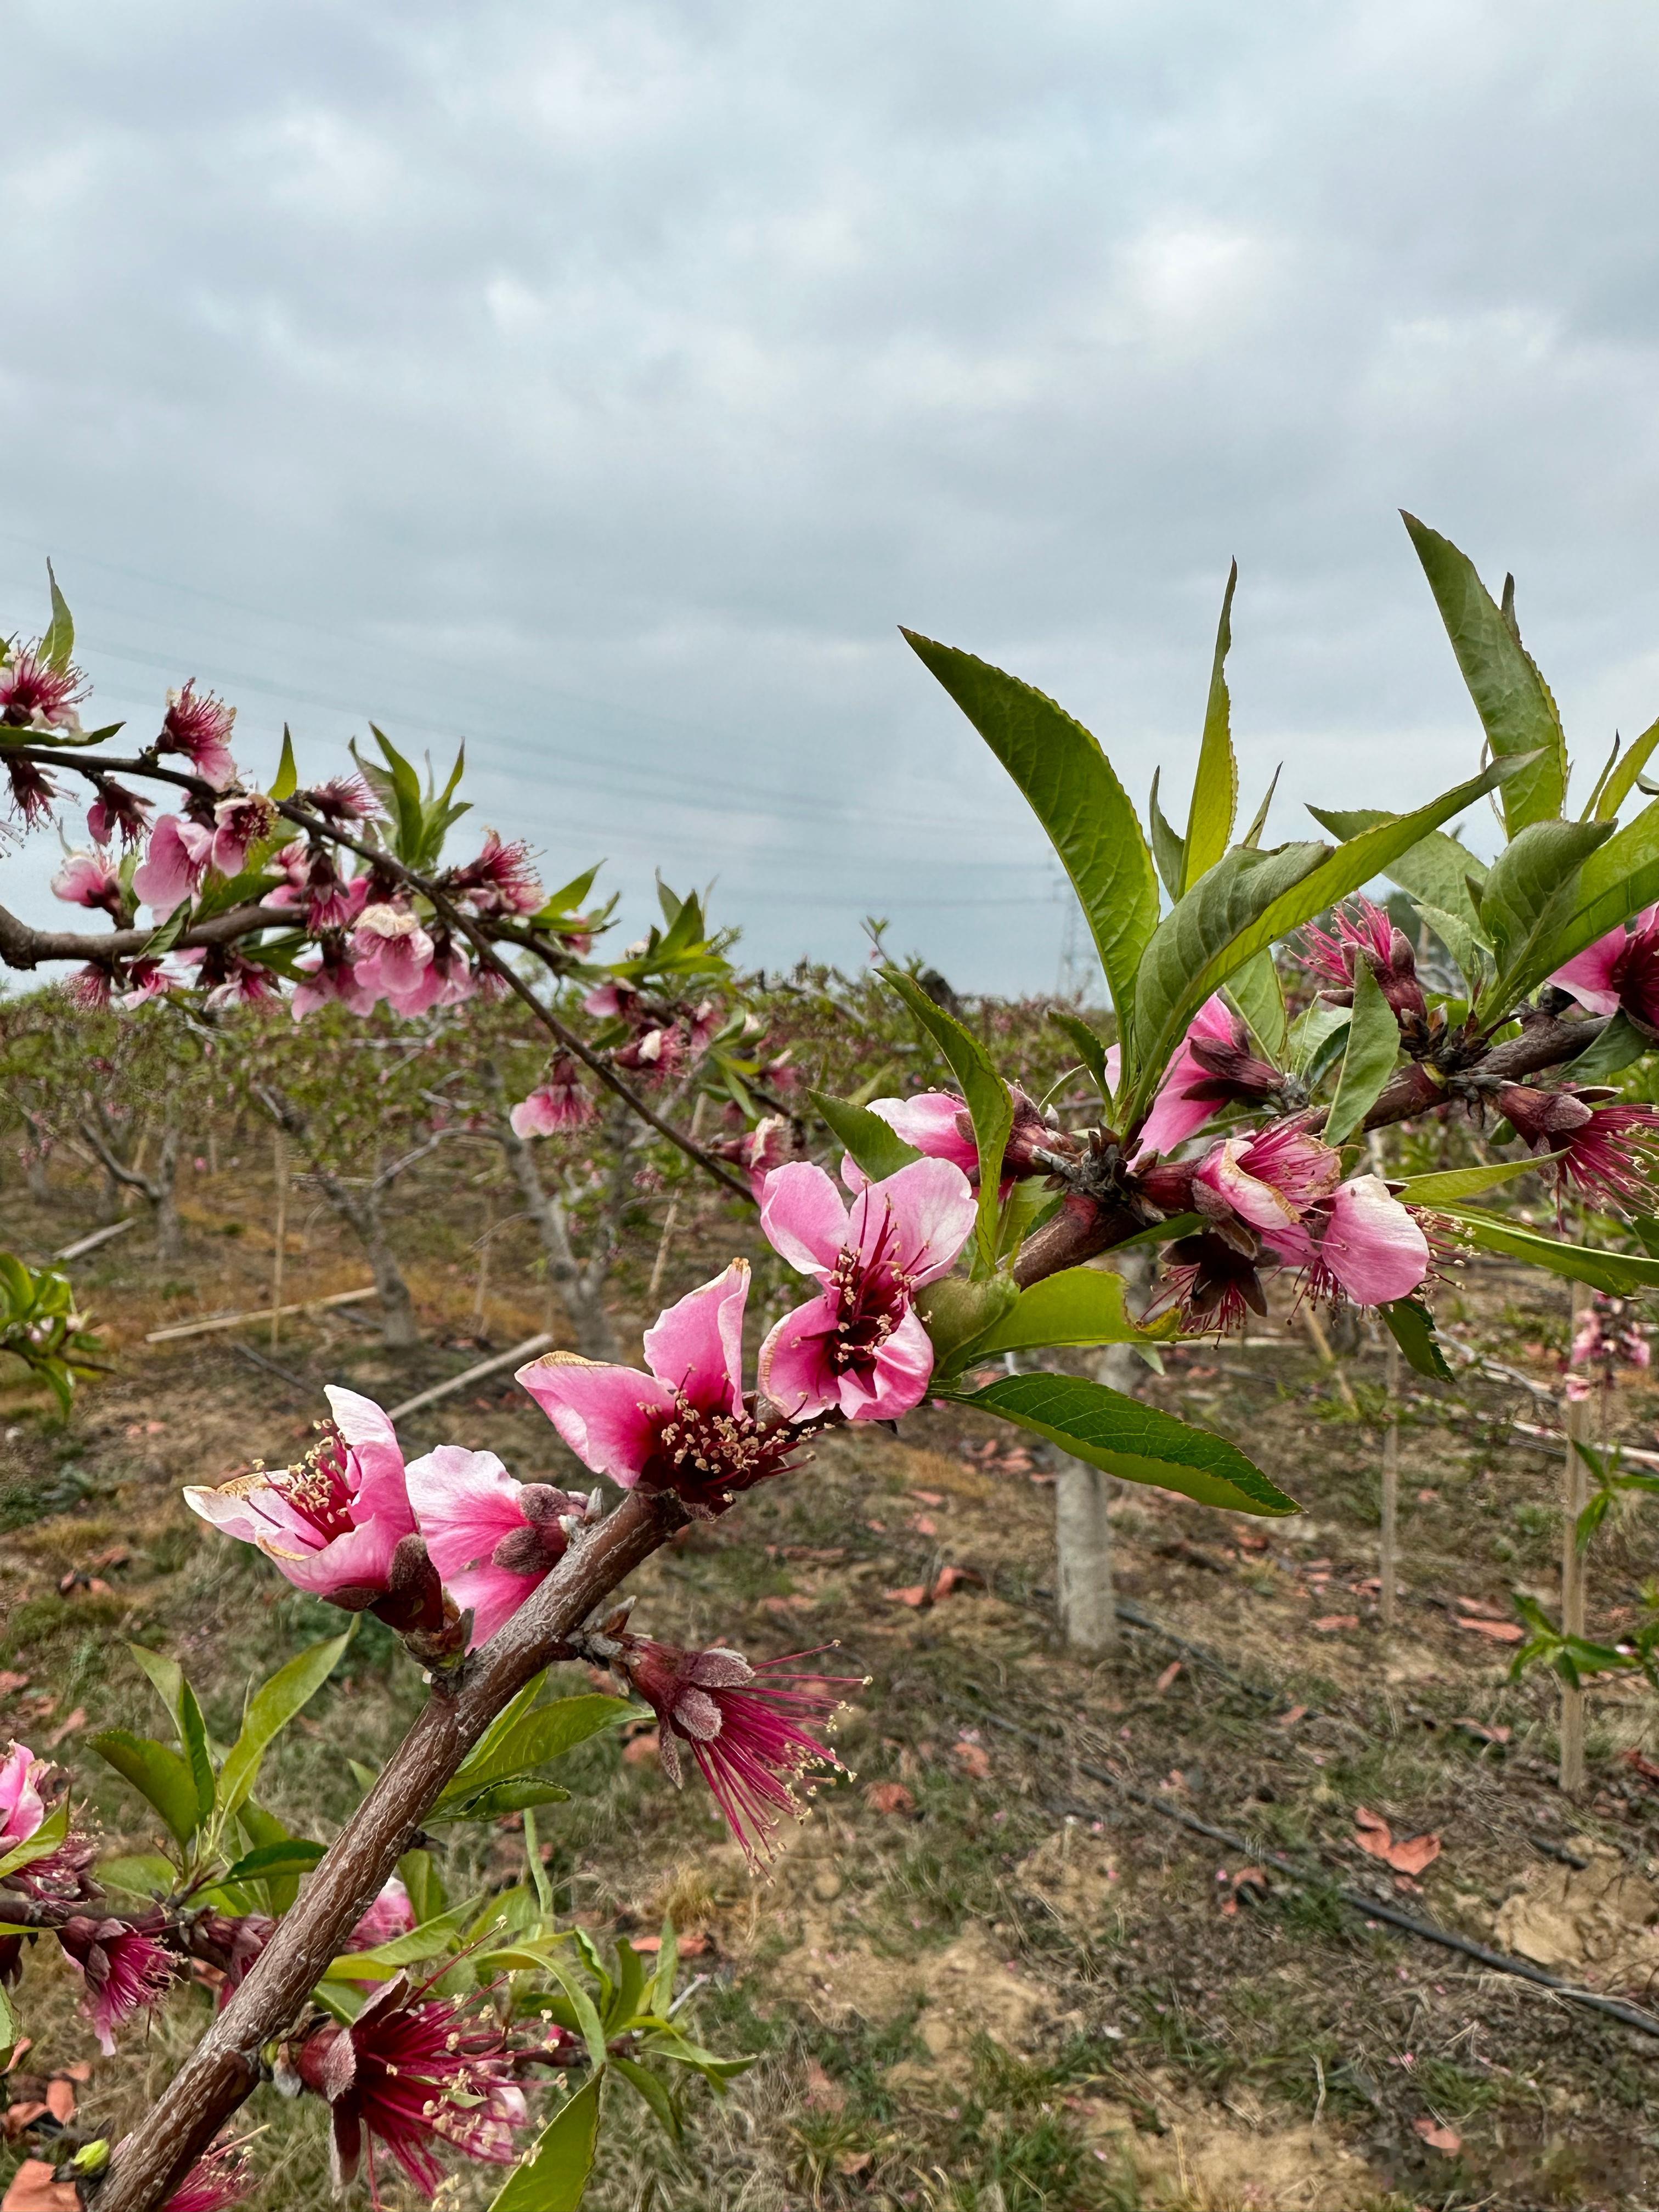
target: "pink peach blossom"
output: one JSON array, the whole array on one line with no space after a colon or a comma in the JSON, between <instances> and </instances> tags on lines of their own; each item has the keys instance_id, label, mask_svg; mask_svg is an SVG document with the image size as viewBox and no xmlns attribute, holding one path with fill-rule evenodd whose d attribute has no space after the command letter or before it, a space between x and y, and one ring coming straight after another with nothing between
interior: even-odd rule
<instances>
[{"instance_id":1,"label":"pink peach blossom","mask_svg":"<svg viewBox=\"0 0 1659 2212\"><path fill-rule=\"evenodd\" d=\"M158 915L170 915L182 901L192 896L205 874L214 841L214 831L182 817L165 814L158 818L151 831L145 859L132 878L135 896Z\"/></svg>"},{"instance_id":2,"label":"pink peach blossom","mask_svg":"<svg viewBox=\"0 0 1659 2212\"><path fill-rule=\"evenodd\" d=\"M366 1912L351 1930L343 1947L348 1953L368 1950L409 1932L416 1925L416 1917L407 1889L399 1876L391 1875Z\"/></svg>"},{"instance_id":3,"label":"pink peach blossom","mask_svg":"<svg viewBox=\"0 0 1659 2212\"><path fill-rule=\"evenodd\" d=\"M38 644L15 651L0 663L0 723L13 728L79 732L81 726L76 708L89 690L82 672L72 666L58 669L49 665Z\"/></svg>"},{"instance_id":4,"label":"pink peach blossom","mask_svg":"<svg viewBox=\"0 0 1659 2212\"><path fill-rule=\"evenodd\" d=\"M1610 1015L1622 1009L1633 1022L1650 1034L1659 1033L1659 905L1638 914L1630 924L1620 926L1575 956L1551 975L1549 981L1567 992L1592 1014Z\"/></svg>"},{"instance_id":5,"label":"pink peach blossom","mask_svg":"<svg viewBox=\"0 0 1659 2212\"><path fill-rule=\"evenodd\" d=\"M114 2055L117 2032L137 2010L154 2007L166 1993L173 1978L173 1963L147 1932L114 1917L95 1922L86 1915L76 1915L56 1931L61 1948L82 1973L85 1987L82 2008L106 2056Z\"/></svg>"},{"instance_id":6,"label":"pink peach blossom","mask_svg":"<svg viewBox=\"0 0 1659 2212\"><path fill-rule=\"evenodd\" d=\"M357 983L392 1002L411 996L421 988L434 956L434 943L411 908L382 902L365 905L358 918L351 941Z\"/></svg>"},{"instance_id":7,"label":"pink peach blossom","mask_svg":"<svg viewBox=\"0 0 1659 2212\"><path fill-rule=\"evenodd\" d=\"M408 1492L432 1562L458 1607L473 1613L471 1649L485 1644L536 1589L568 1548L567 1519L582 1517L586 1504L581 1497L542 1483L522 1484L511 1476L495 1454L441 1445L407 1467Z\"/></svg>"},{"instance_id":8,"label":"pink peach blossom","mask_svg":"<svg viewBox=\"0 0 1659 2212\"><path fill-rule=\"evenodd\" d=\"M214 810L215 829L209 855L210 866L220 873L231 878L244 872L251 849L269 836L277 817L272 802L259 793L237 795L220 801Z\"/></svg>"},{"instance_id":9,"label":"pink peach blossom","mask_svg":"<svg viewBox=\"0 0 1659 2212\"><path fill-rule=\"evenodd\" d=\"M70 853L51 881L53 896L63 901L91 908L101 908L118 919L123 899L119 872L100 854L82 851Z\"/></svg>"},{"instance_id":10,"label":"pink peach blossom","mask_svg":"<svg viewBox=\"0 0 1659 2212\"><path fill-rule=\"evenodd\" d=\"M182 753L189 758L194 771L216 790L224 790L236 780L237 771L228 745L237 712L212 693L197 693L194 678L179 689L170 690L161 733L155 742L157 751Z\"/></svg>"},{"instance_id":11,"label":"pink peach blossom","mask_svg":"<svg viewBox=\"0 0 1659 2212\"><path fill-rule=\"evenodd\" d=\"M0 1764L0 1857L21 1843L27 1842L40 1826L46 1814L40 1784L49 1771L49 1762L36 1758L27 1746L15 1741Z\"/></svg>"},{"instance_id":12,"label":"pink peach blossom","mask_svg":"<svg viewBox=\"0 0 1659 2212\"><path fill-rule=\"evenodd\" d=\"M542 1084L512 1109L508 1118L514 1133L522 1138L555 1133L586 1126L598 1118L597 1110L583 1085L577 1062L568 1054L557 1054Z\"/></svg>"},{"instance_id":13,"label":"pink peach blossom","mask_svg":"<svg viewBox=\"0 0 1659 2212\"><path fill-rule=\"evenodd\" d=\"M1201 1211L1229 1210L1255 1228L1267 1232L1301 1219L1316 1200L1329 1196L1341 1178L1340 1154L1291 1120L1249 1134L1229 1138L1213 1147L1193 1172L1194 1198Z\"/></svg>"},{"instance_id":14,"label":"pink peach blossom","mask_svg":"<svg viewBox=\"0 0 1659 2212\"><path fill-rule=\"evenodd\" d=\"M948 1272L973 1230L977 1208L965 1174L954 1162L924 1158L859 1192L849 1212L825 1171L809 1163L790 1163L768 1176L762 1202L762 1231L790 1265L818 1279L820 1297L782 1317L769 1335L760 1352L760 1388L793 1421L806 1420L837 1407L848 1419L894 1419L921 1403L933 1368L933 1343L911 1308L915 1291Z\"/></svg>"}]
</instances>

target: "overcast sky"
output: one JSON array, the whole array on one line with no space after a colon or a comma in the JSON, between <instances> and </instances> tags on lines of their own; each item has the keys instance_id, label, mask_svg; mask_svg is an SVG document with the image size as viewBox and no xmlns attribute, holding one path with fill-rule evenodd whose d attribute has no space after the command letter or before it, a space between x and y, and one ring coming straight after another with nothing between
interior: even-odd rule
<instances>
[{"instance_id":1,"label":"overcast sky","mask_svg":"<svg viewBox=\"0 0 1659 2212\"><path fill-rule=\"evenodd\" d=\"M1650 4L1304 0L1253 9L1184 0L850 0L810 9L776 0L450 0L14 2L7 12L0 629L39 629L48 551L75 608L100 713L152 732L166 684L195 673L239 703L240 756L268 775L285 717L316 771L371 717L415 750L466 737L479 818L532 839L554 883L603 854L630 921L644 918L652 875L707 881L756 963L859 958L868 911L969 990L1053 988L1066 909L1022 801L896 635L901 622L977 652L1048 690L1092 727L1139 800L1157 763L1184 808L1225 566L1237 556L1234 716L1249 806L1282 758L1279 837L1308 828L1297 801L1404 805L1474 770L1479 733L1395 511L1407 505L1462 543L1494 585L1513 567L1523 624L1586 758L1658 714L1659 14ZM10 902L40 912L43 855L0 861Z\"/></svg>"}]
</instances>

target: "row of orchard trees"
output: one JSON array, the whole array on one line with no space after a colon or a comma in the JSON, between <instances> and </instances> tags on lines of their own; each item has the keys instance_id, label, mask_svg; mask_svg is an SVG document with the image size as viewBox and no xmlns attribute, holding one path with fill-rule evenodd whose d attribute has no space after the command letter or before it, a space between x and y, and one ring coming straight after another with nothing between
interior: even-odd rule
<instances>
[{"instance_id":1,"label":"row of orchard trees","mask_svg":"<svg viewBox=\"0 0 1659 2212\"><path fill-rule=\"evenodd\" d=\"M963 652L908 640L1007 770L1051 837L1091 927L1114 1004L1114 1038L1069 1015L1063 1109L997 1033L980 1034L896 967L881 981L949 1072L949 1087L812 1092L836 1172L801 1154L802 1127L734 1004L698 902L672 899L646 943L598 959L591 874L549 896L523 847L462 832L459 778L425 782L385 738L336 778L301 787L288 744L265 783L234 753L233 711L186 684L136 746L84 723L71 618L53 583L51 624L0 661L0 761L24 830L87 813L56 889L100 927L42 930L0 908L0 958L21 973L62 968L79 1007L182 1025L204 1084L222 1082L226 1016L284 1006L228 1078L288 1133L377 1267L398 1162L472 1118L501 1146L529 1211L570 1249L561 1288L588 1353L551 1353L519 1377L599 1484L590 1497L517 1482L489 1456L449 1445L409 1465L381 1409L347 1391L302 1462L188 1494L193 1509L305 1589L392 1626L432 1682L421 1715L331 1844L290 1838L257 1799L263 1752L335 1663L319 1646L252 1695L237 1741L216 1746L176 1664L143 1654L172 1737L100 1741L162 1824L156 1851L112 1869L76 1831L72 1789L22 1745L0 1767L0 1876L10 1945L55 1946L107 2044L197 1956L222 1966L235 1994L125 2141L82 2146L63 2181L103 2212L204 2212L244 2192L250 2177L220 2132L264 2081L326 2104L341 2176L388 2155L429 2193L447 2155L513 2164L499 2212L575 2203L592 2160L602 2097L631 2093L673 2121L665 2069L720 2075L734 2063L690 2044L672 2008L672 1938L653 1975L624 1944L609 1961L556 1924L532 1845L550 1759L639 1702L655 1711L671 1774L697 1768L747 1848L759 1854L811 1766L838 1685L720 1646L679 1652L642 1635L613 1597L631 1569L692 1519L726 1513L834 1425L900 1419L931 1397L968 1405L1048 1439L1082 1467L1255 1514L1297 1510L1243 1450L1054 1360L1234 1326L1278 1277L1304 1299L1375 1310L1413 1365L1442 1372L1431 1311L1434 1245L1483 1247L1604 1290L1642 1294L1656 1285L1655 1113L1607 1089L1659 1036L1659 802L1635 804L1659 724L1573 795L1561 720L1515 623L1448 540L1408 524L1484 732L1486 766L1408 813L1318 811L1329 837L1265 845L1268 800L1240 833L1228 687L1229 583L1184 830L1152 803L1145 826L1097 742L1042 694ZM644 1334L642 1366L612 1357L602 1291L528 1148L608 1106L744 1205L794 1287L750 1358L742 1258L666 1310ZM435 1826L525 1810L528 1881L484 1910L447 1906L427 1841ZM1451 1120L1501 1123L1517 1145L1493 1164L1391 1181L1376 1173L1370 1133ZM289 1016L346 1024L385 1051L387 1129L357 1079L303 1076ZM1489 1194L1535 1167L1606 1224L1595 1247L1516 1224ZM547 1669L572 1657L610 1669L624 1698L552 1695ZM1504 844L1489 866L1455 834L1461 816L1493 796ZM137 1168L88 1102L76 1132L118 1184ZM1650 1642L1599 1655L1546 1622L1564 1665L1653 1665ZM1103 1255L1156 1254L1153 1297L1136 1311ZM521 2158L537 2068L573 2084ZM1363 895L1382 876L1412 902L1411 933ZM743 1127L722 1137L696 1117L704 1089L734 1105ZM518 1033L492 1029L508 1000L543 1064L524 1076ZM595 1154L621 1176L621 1121ZM1425 936L1446 964L1419 969Z\"/></svg>"}]
</instances>

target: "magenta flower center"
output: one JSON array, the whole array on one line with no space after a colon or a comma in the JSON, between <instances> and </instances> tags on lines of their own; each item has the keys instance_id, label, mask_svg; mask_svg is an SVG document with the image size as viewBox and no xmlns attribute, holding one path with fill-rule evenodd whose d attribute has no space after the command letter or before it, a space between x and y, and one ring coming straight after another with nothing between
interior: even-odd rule
<instances>
[{"instance_id":1,"label":"magenta flower center","mask_svg":"<svg viewBox=\"0 0 1659 2212\"><path fill-rule=\"evenodd\" d=\"M350 1533L356 1528L354 1493L349 1484L350 1452L337 1431L331 1430L295 1464L283 1471L274 1471L265 1479L316 1531L321 1543L326 1544Z\"/></svg>"},{"instance_id":2,"label":"magenta flower center","mask_svg":"<svg viewBox=\"0 0 1659 2212\"><path fill-rule=\"evenodd\" d=\"M799 1437L785 1429L767 1432L748 1411L699 1407L682 1389L675 1393L674 1406L663 1415L641 1478L647 1487L686 1492L693 1489L747 1487L782 1468L783 1462Z\"/></svg>"},{"instance_id":3,"label":"magenta flower center","mask_svg":"<svg viewBox=\"0 0 1659 2212\"><path fill-rule=\"evenodd\" d=\"M836 1305L836 1318L826 1346L827 1356L836 1372L870 1369L909 1309L915 1284L893 1250L894 1230L890 1217L879 1230L874 1251L867 1261L854 1249L843 1246L826 1284L826 1295Z\"/></svg>"}]
</instances>

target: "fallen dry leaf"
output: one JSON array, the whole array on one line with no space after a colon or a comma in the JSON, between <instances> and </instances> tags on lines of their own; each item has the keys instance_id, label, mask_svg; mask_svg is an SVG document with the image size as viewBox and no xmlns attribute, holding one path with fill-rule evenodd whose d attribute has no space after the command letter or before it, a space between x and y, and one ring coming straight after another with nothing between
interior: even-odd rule
<instances>
[{"instance_id":1,"label":"fallen dry leaf","mask_svg":"<svg viewBox=\"0 0 1659 2212\"><path fill-rule=\"evenodd\" d=\"M1461 2137L1453 2130L1424 2116L1413 2123L1414 2130L1427 2146L1449 2155L1458 2154L1462 2148Z\"/></svg>"},{"instance_id":2,"label":"fallen dry leaf","mask_svg":"<svg viewBox=\"0 0 1659 2212\"><path fill-rule=\"evenodd\" d=\"M19 2167L0 2204L0 2212L79 2212L80 2195L73 2183L56 2181L54 2167L44 2160L27 2159Z\"/></svg>"},{"instance_id":3,"label":"fallen dry leaf","mask_svg":"<svg viewBox=\"0 0 1659 2212\"><path fill-rule=\"evenodd\" d=\"M1632 1748L1621 1754L1623 1761L1632 1768L1644 1780L1659 1781L1659 1765L1648 1758L1638 1748Z\"/></svg>"},{"instance_id":4,"label":"fallen dry leaf","mask_svg":"<svg viewBox=\"0 0 1659 2212\"><path fill-rule=\"evenodd\" d=\"M705 1933L693 1932L680 1936L678 1944L678 1955L683 1958L695 1957L705 1954L711 1948L711 1938ZM661 1946L660 1935L630 1939L631 1947L638 1954L654 1955L659 1953Z\"/></svg>"},{"instance_id":5,"label":"fallen dry leaf","mask_svg":"<svg viewBox=\"0 0 1659 2212\"><path fill-rule=\"evenodd\" d=\"M1488 1742L1501 1745L1510 1741L1512 1731L1508 1725L1482 1723L1468 1717L1461 1717L1451 1724ZM1655 1768L1655 1774L1659 1777L1659 1768ZM1626 1754L1627 1757L1636 1757L1639 1754Z\"/></svg>"},{"instance_id":6,"label":"fallen dry leaf","mask_svg":"<svg viewBox=\"0 0 1659 2212\"><path fill-rule=\"evenodd\" d=\"M938 1524L930 1515L924 1513L915 1516L910 1523L913 1532L931 1538L938 1534Z\"/></svg>"},{"instance_id":7,"label":"fallen dry leaf","mask_svg":"<svg viewBox=\"0 0 1659 2212\"><path fill-rule=\"evenodd\" d=\"M31 1678L27 1674L9 1670L0 1669L0 1694L15 1692L27 1687Z\"/></svg>"},{"instance_id":8,"label":"fallen dry leaf","mask_svg":"<svg viewBox=\"0 0 1659 2212\"><path fill-rule=\"evenodd\" d=\"M1526 1632L1520 1623L1471 1616L1459 1616L1457 1623L1461 1627L1478 1632L1494 1641L1507 1644L1519 1643Z\"/></svg>"},{"instance_id":9,"label":"fallen dry leaf","mask_svg":"<svg viewBox=\"0 0 1659 2212\"><path fill-rule=\"evenodd\" d=\"M959 1589L983 1589L984 1578L978 1571L971 1568L948 1565L942 1569L933 1587L932 1596L935 1602Z\"/></svg>"},{"instance_id":10,"label":"fallen dry leaf","mask_svg":"<svg viewBox=\"0 0 1659 2212\"><path fill-rule=\"evenodd\" d=\"M1304 1705L1296 1704L1278 1717L1273 1724L1277 1727L1286 1729L1295 1725L1308 1715L1309 1709Z\"/></svg>"},{"instance_id":11,"label":"fallen dry leaf","mask_svg":"<svg viewBox=\"0 0 1659 2212\"><path fill-rule=\"evenodd\" d=\"M808 2061L805 2075L805 2090L804 2101L809 2107L834 2112L843 2109L846 2100L846 2091L830 2077L817 2061Z\"/></svg>"},{"instance_id":12,"label":"fallen dry leaf","mask_svg":"<svg viewBox=\"0 0 1659 2212\"><path fill-rule=\"evenodd\" d=\"M0 2117L0 2124L6 2142L14 2142L38 2119L49 2115L50 2106L46 2101L37 2099L19 2099L8 2105Z\"/></svg>"},{"instance_id":13,"label":"fallen dry leaf","mask_svg":"<svg viewBox=\"0 0 1659 2212\"><path fill-rule=\"evenodd\" d=\"M910 1790L900 1783L890 1781L872 1784L864 1792L865 1802L876 1814L908 1816L915 1812L915 1801Z\"/></svg>"},{"instance_id":14,"label":"fallen dry leaf","mask_svg":"<svg viewBox=\"0 0 1659 2212\"><path fill-rule=\"evenodd\" d=\"M77 1706L46 1739L48 1748L57 1748L70 1735L85 1725L88 1715L84 1707Z\"/></svg>"},{"instance_id":15,"label":"fallen dry leaf","mask_svg":"<svg viewBox=\"0 0 1659 2212\"><path fill-rule=\"evenodd\" d=\"M930 1507L939 1507L946 1503L945 1494L925 1489L918 1488L910 1491L909 1495L919 1503Z\"/></svg>"},{"instance_id":16,"label":"fallen dry leaf","mask_svg":"<svg viewBox=\"0 0 1659 2212\"><path fill-rule=\"evenodd\" d=\"M1355 1841L1359 1849L1387 1863L1396 1874L1412 1876L1420 1874L1441 1855L1442 1841L1437 1834L1429 1833L1395 1841L1389 1824L1365 1807L1355 1807Z\"/></svg>"},{"instance_id":17,"label":"fallen dry leaf","mask_svg":"<svg viewBox=\"0 0 1659 2212\"><path fill-rule=\"evenodd\" d=\"M1358 1616L1345 1614L1328 1614L1315 1620L1311 1625L1316 1632L1330 1633L1357 1629L1359 1624Z\"/></svg>"},{"instance_id":18,"label":"fallen dry leaf","mask_svg":"<svg viewBox=\"0 0 1659 2212\"><path fill-rule=\"evenodd\" d=\"M1507 1617L1504 1610L1480 1601L1459 1595L1455 1599L1455 1603L1461 1613L1491 1620L1501 1620Z\"/></svg>"},{"instance_id":19,"label":"fallen dry leaf","mask_svg":"<svg viewBox=\"0 0 1659 2212\"><path fill-rule=\"evenodd\" d=\"M46 2102L52 2117L65 2125L74 2118L76 2112L76 2101L75 2084L61 2076L54 2076L48 2083L46 2090Z\"/></svg>"},{"instance_id":20,"label":"fallen dry leaf","mask_svg":"<svg viewBox=\"0 0 1659 2212\"><path fill-rule=\"evenodd\" d=\"M959 1739L951 1747L951 1754L969 1777L975 1780L989 1780L991 1774L991 1765L988 1751L983 1745Z\"/></svg>"},{"instance_id":21,"label":"fallen dry leaf","mask_svg":"<svg viewBox=\"0 0 1659 2212\"><path fill-rule=\"evenodd\" d=\"M1158 1676L1154 1686L1155 1693L1161 1694L1167 1691L1182 1671L1182 1662L1177 1660L1170 1663Z\"/></svg>"},{"instance_id":22,"label":"fallen dry leaf","mask_svg":"<svg viewBox=\"0 0 1659 2212\"><path fill-rule=\"evenodd\" d=\"M25 2036L19 2039L3 2068L0 2068L0 2074L11 2075L26 2055L33 2047L33 2039Z\"/></svg>"},{"instance_id":23,"label":"fallen dry leaf","mask_svg":"<svg viewBox=\"0 0 1659 2212\"><path fill-rule=\"evenodd\" d=\"M812 1607L817 1601L809 1595L796 1594L788 1595L775 1595L759 1600L759 1609L779 1617Z\"/></svg>"},{"instance_id":24,"label":"fallen dry leaf","mask_svg":"<svg viewBox=\"0 0 1659 2212\"><path fill-rule=\"evenodd\" d=\"M623 1762L632 1765L644 1765L656 1759L659 1748L659 1732L654 1729L633 1736L625 1745L623 1753Z\"/></svg>"},{"instance_id":25,"label":"fallen dry leaf","mask_svg":"<svg viewBox=\"0 0 1659 2212\"><path fill-rule=\"evenodd\" d=\"M883 1595L889 1601L915 1608L920 1608L930 1601L931 1593L927 1584L918 1584L887 1589Z\"/></svg>"}]
</instances>

